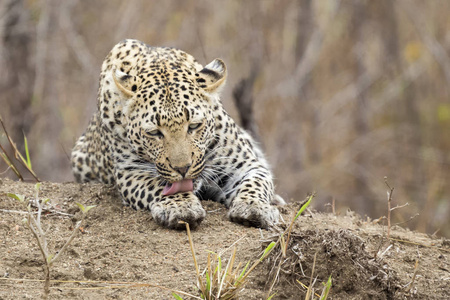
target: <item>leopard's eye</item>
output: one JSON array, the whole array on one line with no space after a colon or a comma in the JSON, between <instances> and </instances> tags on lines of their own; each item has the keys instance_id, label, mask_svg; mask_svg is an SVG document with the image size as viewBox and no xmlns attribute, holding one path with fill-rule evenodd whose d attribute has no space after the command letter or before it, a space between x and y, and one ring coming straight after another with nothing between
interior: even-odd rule
<instances>
[{"instance_id":1,"label":"leopard's eye","mask_svg":"<svg viewBox=\"0 0 450 300\"><path fill-rule=\"evenodd\" d=\"M145 132L149 135L153 137L163 137L163 135L161 131L157 129L149 131L147 131Z\"/></svg>"},{"instance_id":2,"label":"leopard's eye","mask_svg":"<svg viewBox=\"0 0 450 300\"><path fill-rule=\"evenodd\" d=\"M188 130L189 132L193 132L194 131L200 127L202 123L192 123L194 124L190 124Z\"/></svg>"}]
</instances>

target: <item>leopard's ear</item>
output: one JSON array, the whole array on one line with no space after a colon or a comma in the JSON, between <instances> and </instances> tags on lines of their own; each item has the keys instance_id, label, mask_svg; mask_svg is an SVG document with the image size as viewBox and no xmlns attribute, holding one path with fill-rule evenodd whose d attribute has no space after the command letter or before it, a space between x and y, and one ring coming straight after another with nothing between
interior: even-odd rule
<instances>
[{"instance_id":1,"label":"leopard's ear","mask_svg":"<svg viewBox=\"0 0 450 300\"><path fill-rule=\"evenodd\" d=\"M123 72L118 69L114 70L113 71L113 78L115 83L117 87L124 95L128 97L132 97L137 89L137 86L133 76L129 75L128 74Z\"/></svg>"},{"instance_id":2,"label":"leopard's ear","mask_svg":"<svg viewBox=\"0 0 450 300\"><path fill-rule=\"evenodd\" d=\"M225 63L220 59L215 59L210 63L203 68L197 75L196 81L199 83L200 87L204 89L207 92L211 94L219 94L222 88L224 87L227 75L227 71Z\"/></svg>"}]
</instances>

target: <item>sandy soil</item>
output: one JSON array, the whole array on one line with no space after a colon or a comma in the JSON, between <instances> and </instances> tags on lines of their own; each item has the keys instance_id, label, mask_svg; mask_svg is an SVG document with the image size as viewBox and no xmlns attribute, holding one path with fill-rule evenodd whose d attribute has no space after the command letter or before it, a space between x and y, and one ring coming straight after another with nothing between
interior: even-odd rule
<instances>
[{"instance_id":1,"label":"sandy soil","mask_svg":"<svg viewBox=\"0 0 450 300\"><path fill-rule=\"evenodd\" d=\"M323 284L331 274L333 282L330 299L450 299L450 241L429 236L397 227L393 228L391 235L395 240L387 240L385 227L370 220L364 220L351 212L338 216L308 211L297 220L286 257L282 257L280 249L276 248L264 262L260 264L250 276L245 289L240 295L240 299L266 299L268 289L274 281L274 275L279 274L272 291L277 293L272 299L303 299L306 291L297 281L309 286L314 257L317 252L314 274L316 292L320 293ZM61 258L53 267L50 299L174 299L169 291L148 285L154 284L198 295L195 288L196 274L186 232L164 229L154 223L148 211L136 211L122 205L113 190L100 185L81 185L73 183L58 184L45 182L41 188L40 197L50 199L54 211L71 215L67 216L48 211L42 221L47 230L50 249L60 248L71 233L75 223L82 216L74 202L98 206L90 211L82 227L82 233L76 237ZM0 179L0 299L35 299L42 293L44 273L43 260L35 240L22 221L26 215L18 212L26 210L24 205L6 195L10 193L24 194L31 200L34 194L34 184ZM225 264L233 247L237 247L236 262L253 262L259 257L267 244L279 236L276 231L268 231L240 226L227 220L225 208L217 203L203 201L208 216L201 225L192 233L199 265L202 271L206 264L208 251L222 254ZM285 221L290 220L294 212L300 207L300 203L293 203L281 209ZM414 273L416 259L419 259L415 280L410 284ZM117 284L124 281L131 284Z\"/></svg>"}]
</instances>

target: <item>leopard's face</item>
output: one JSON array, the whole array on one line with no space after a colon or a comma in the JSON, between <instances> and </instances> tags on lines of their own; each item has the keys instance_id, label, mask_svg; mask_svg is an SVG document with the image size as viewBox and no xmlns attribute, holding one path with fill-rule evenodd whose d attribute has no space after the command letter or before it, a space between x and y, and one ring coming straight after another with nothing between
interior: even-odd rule
<instances>
[{"instance_id":1,"label":"leopard's face","mask_svg":"<svg viewBox=\"0 0 450 300\"><path fill-rule=\"evenodd\" d=\"M129 140L136 153L146 161L153 163L159 175L168 182L174 182L186 179L195 179L200 175L205 165L205 155L207 147L212 141L214 134L214 119L210 102L200 93L194 96L190 95L190 99L186 100L183 96L179 97L172 96L171 104L167 105L168 100L158 101L158 95L152 100L143 101L150 103L154 101L153 106L146 110L136 109L131 112L128 127L128 134ZM155 106L157 111L152 111Z\"/></svg>"},{"instance_id":2,"label":"leopard's face","mask_svg":"<svg viewBox=\"0 0 450 300\"><path fill-rule=\"evenodd\" d=\"M133 69L127 70L123 68L112 68L106 81L114 82L117 89L104 93L121 97L115 101L105 101L102 108L104 118L103 122L117 135L126 137L133 150L141 159L136 164L151 164L155 166L157 175L169 183L179 182L185 179L189 180L197 178L204 169L206 150L213 140L215 133L215 121L212 108L217 106L218 95L226 79L226 68L224 63L217 59L201 69L187 63L189 57L180 52L176 55L171 52L168 56L144 66L136 66L141 68L139 72ZM114 115L113 121L107 117Z\"/></svg>"}]
</instances>

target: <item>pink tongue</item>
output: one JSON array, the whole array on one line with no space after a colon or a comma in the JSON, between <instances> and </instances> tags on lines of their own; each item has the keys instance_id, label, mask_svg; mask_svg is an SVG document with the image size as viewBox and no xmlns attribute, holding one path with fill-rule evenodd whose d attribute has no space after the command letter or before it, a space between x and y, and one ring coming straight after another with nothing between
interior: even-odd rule
<instances>
[{"instance_id":1,"label":"pink tongue","mask_svg":"<svg viewBox=\"0 0 450 300\"><path fill-rule=\"evenodd\" d=\"M172 195L180 192L184 192L193 191L193 181L190 179L184 179L184 180L176 182L175 182L171 184L170 183L165 186L163 190L163 196Z\"/></svg>"}]
</instances>

